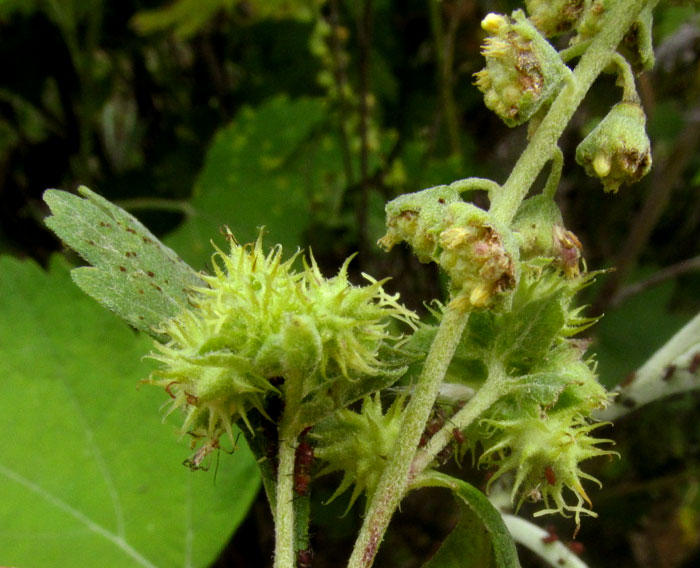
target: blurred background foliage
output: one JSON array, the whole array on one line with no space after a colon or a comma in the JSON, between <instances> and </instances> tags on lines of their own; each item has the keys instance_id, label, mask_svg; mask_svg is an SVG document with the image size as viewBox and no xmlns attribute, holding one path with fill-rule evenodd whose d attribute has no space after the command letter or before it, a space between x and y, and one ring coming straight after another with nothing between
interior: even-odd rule
<instances>
[{"instance_id":1,"label":"blurred background foliage","mask_svg":"<svg viewBox=\"0 0 700 568\"><path fill-rule=\"evenodd\" d=\"M525 128L508 129L484 107L471 75L482 67L480 21L488 11L509 12L521 3L503 0L175 0L0 0L0 201L0 252L47 265L62 246L41 223L47 212L40 195L49 186L72 190L83 183L132 212L198 270L205 267L221 226L228 224L241 241L251 240L263 224L270 242L282 242L288 251L308 246L329 275L352 251L362 252L353 263L355 271L394 277L388 287L400 291L408 304L421 311L423 300L441 296L440 277L433 268L419 265L405 250L383 255L373 243L383 233L383 204L396 195L469 176L485 176L503 182L526 142ZM637 367L700 308L700 8L696 1L661 2L655 16L656 67L637 78L653 146L654 169L641 183L609 196L574 163L575 146L621 95L611 76L599 79L560 142L566 161L558 199L568 226L581 238L589 269L616 267L586 292L592 314L608 314L592 332L602 381L611 388ZM579 537L591 566L696 566L700 564L700 400L686 395L636 411L610 429L623 459L593 465L606 486L593 497L600 519L584 523ZM397 518L378 565L417 567L455 522L456 508L439 493L428 499L412 495ZM219 559L217 566L265 566L270 560L272 520L261 498ZM359 520L355 511L340 519L345 503L315 510L316 566L338 566L345 559ZM563 539L571 527L556 520ZM485 195L474 194L475 203L487 206Z\"/></svg>"}]
</instances>

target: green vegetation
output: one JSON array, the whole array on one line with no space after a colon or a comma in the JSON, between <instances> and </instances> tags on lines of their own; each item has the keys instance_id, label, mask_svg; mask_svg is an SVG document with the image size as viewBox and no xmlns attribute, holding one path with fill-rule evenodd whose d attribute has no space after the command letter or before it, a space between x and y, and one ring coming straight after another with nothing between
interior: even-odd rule
<instances>
[{"instance_id":1,"label":"green vegetation","mask_svg":"<svg viewBox=\"0 0 700 568\"><path fill-rule=\"evenodd\" d=\"M0 26L8 33L7 54L43 48L48 62L21 61L0 84L0 188L8 197L0 234L0 373L8 384L2 404L0 563L9 565L202 566L429 566L624 566L651 561L673 542L679 567L697 561L700 505L697 495L697 400L700 364L697 198L699 130L689 109L698 94L697 11L693 4L637 0L569 0L499 4L495 14L468 0L392 2L180 0L168 5L48 1L0 3ZM439 508L426 512L425 493L437 491ZM61 253L48 228L74 251Z\"/></svg>"}]
</instances>

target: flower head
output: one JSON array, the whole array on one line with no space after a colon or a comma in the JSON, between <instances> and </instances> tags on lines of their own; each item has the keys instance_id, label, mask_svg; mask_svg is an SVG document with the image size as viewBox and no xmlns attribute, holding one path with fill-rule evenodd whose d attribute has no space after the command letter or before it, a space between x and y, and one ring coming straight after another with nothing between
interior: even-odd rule
<instances>
[{"instance_id":1,"label":"flower head","mask_svg":"<svg viewBox=\"0 0 700 568\"><path fill-rule=\"evenodd\" d=\"M342 409L316 427L313 435L317 440L315 451L316 457L327 463L319 475L339 471L344 471L343 479L330 500L335 498L354 485L348 510L361 494L365 493L369 502L375 490L381 475L393 451L397 439L403 416L404 398L399 396L384 414L379 395L365 398L359 413L348 409Z\"/></svg>"},{"instance_id":2,"label":"flower head","mask_svg":"<svg viewBox=\"0 0 700 568\"><path fill-rule=\"evenodd\" d=\"M476 85L484 94L484 101L487 107L493 111L510 127L522 124L531 118L558 90L568 70L554 49L532 24L527 20L523 12L518 10L513 15L512 19L496 14L488 14L482 22L482 27L490 34L485 41L482 52L486 59L486 67L476 74Z\"/></svg>"},{"instance_id":3,"label":"flower head","mask_svg":"<svg viewBox=\"0 0 700 568\"><path fill-rule=\"evenodd\" d=\"M582 485L582 480L590 480L599 484L598 480L579 469L579 462L596 456L610 455L614 452L598 448L598 444L611 441L590 436L591 431L601 426L601 423L590 423L581 415L566 413L554 413L550 415L544 413L540 416L507 420L486 420L484 425L491 430L492 439L487 442L488 446L478 462L487 467L495 467L496 471L489 481L489 485L507 472L515 472L515 479L512 490L512 499L517 500L518 508L526 499L543 500L546 507L534 516L556 513L566 515L573 512L578 526L581 514L596 516L590 508L591 502ZM572 492L576 500L573 504L565 499L564 490Z\"/></svg>"},{"instance_id":4,"label":"flower head","mask_svg":"<svg viewBox=\"0 0 700 568\"><path fill-rule=\"evenodd\" d=\"M465 309L471 306L479 308L487 307L494 297L513 288L517 280L517 243L508 228L502 226L485 211L472 204L462 201L457 190L449 186L439 186L418 192L400 196L387 205L387 233L378 243L387 250L403 240L412 247L421 262L436 262L449 276L452 295L456 305Z\"/></svg>"},{"instance_id":5,"label":"flower head","mask_svg":"<svg viewBox=\"0 0 700 568\"><path fill-rule=\"evenodd\" d=\"M608 114L578 146L576 152L576 161L585 168L587 175L600 178L606 192L616 192L623 183L629 184L637 182L650 170L652 161L650 149L650 142L645 131L646 119L644 112L639 103L623 102L615 105Z\"/></svg>"},{"instance_id":6,"label":"flower head","mask_svg":"<svg viewBox=\"0 0 700 568\"><path fill-rule=\"evenodd\" d=\"M181 432L193 435L195 441L216 448L220 435L225 434L233 441L232 425L240 420L252 431L247 414L253 409L265 416L265 398L273 394L283 397L291 381L305 397L324 385L329 387L335 380L353 381L363 376L375 376L391 371L379 357L379 350L398 339L387 328L392 317L413 325L415 315L398 303L397 297L388 295L380 283L368 276L368 286L354 286L348 282L348 259L336 276L329 279L323 277L313 259L298 273L292 267L299 253L284 262L280 246L265 254L260 237L254 244L239 245L229 233L231 248L228 254L218 249L212 258L214 275L201 275L207 286L192 289L189 299L190 306L178 316L162 323L159 331L170 338L166 344L156 343L156 352L150 355L164 365L154 372L148 382L163 386L172 398L168 414L179 408L186 414Z\"/></svg>"}]
</instances>

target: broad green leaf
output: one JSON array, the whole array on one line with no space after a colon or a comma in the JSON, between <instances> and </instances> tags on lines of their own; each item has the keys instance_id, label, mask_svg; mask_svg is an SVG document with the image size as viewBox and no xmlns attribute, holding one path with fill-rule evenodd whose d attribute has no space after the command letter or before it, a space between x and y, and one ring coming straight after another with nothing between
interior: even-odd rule
<instances>
[{"instance_id":1,"label":"broad green leaf","mask_svg":"<svg viewBox=\"0 0 700 568\"><path fill-rule=\"evenodd\" d=\"M53 214L45 220L48 225L65 242L93 266L74 269L71 276L81 289L137 328L155 336L154 328L166 318L178 315L187 304L187 288L203 284L196 273L174 252L166 247L135 218L85 187L80 187L81 197L59 190L47 190L43 197Z\"/></svg>"},{"instance_id":2,"label":"broad green leaf","mask_svg":"<svg viewBox=\"0 0 700 568\"><path fill-rule=\"evenodd\" d=\"M444 542L434 557L423 568L520 568L515 546L499 512L495 509L482 492L466 482L438 472L430 472L420 485L443 487L452 490L456 498L464 504L460 523Z\"/></svg>"},{"instance_id":3,"label":"broad green leaf","mask_svg":"<svg viewBox=\"0 0 700 568\"><path fill-rule=\"evenodd\" d=\"M0 406L0 565L61 568L81 566L128 567L137 566L180 567L208 566L215 559L247 511L260 485L255 463L244 444L231 456L222 452L215 479L216 455L209 472L192 472L181 463L191 452L186 441L177 442L174 426L162 423L159 408L166 398L162 390L144 386L138 390L139 380L147 376L151 366L142 356L150 350L150 339L134 332L84 295L70 280L67 267L54 261L48 274L32 262L0 256L0 375L2 394Z\"/></svg>"},{"instance_id":4,"label":"broad green leaf","mask_svg":"<svg viewBox=\"0 0 700 568\"><path fill-rule=\"evenodd\" d=\"M166 242L181 254L184 259L197 269L203 267L213 252L211 241L224 225L229 227L240 243L255 241L259 228L264 226L268 237L265 242L281 243L290 254L303 242L303 235L309 219L309 197L314 189L308 175L309 153L300 164L296 152L325 116L322 100L300 99L292 101L284 97L277 97L254 109L247 107L240 111L233 122L219 131L207 153L204 166L197 181L191 205L197 213L169 236Z\"/></svg>"}]
</instances>

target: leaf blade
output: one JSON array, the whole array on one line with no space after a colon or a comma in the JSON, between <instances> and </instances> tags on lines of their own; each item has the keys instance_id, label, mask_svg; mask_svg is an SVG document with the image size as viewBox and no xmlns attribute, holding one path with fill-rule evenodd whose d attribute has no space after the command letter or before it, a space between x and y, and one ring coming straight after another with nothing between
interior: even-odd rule
<instances>
[{"instance_id":1,"label":"leaf blade","mask_svg":"<svg viewBox=\"0 0 700 568\"><path fill-rule=\"evenodd\" d=\"M162 425L158 410L164 396L160 389L135 390L138 380L146 376L150 366L140 358L149 348L150 340L127 329L118 319L92 302L70 282L67 266L54 263L47 274L33 263L0 256L0 377L4 394L0 399L0 552L6 565L45 567L94 565L96 557L106 566L207 566L213 561L247 511L260 485L255 460L243 446L232 457L222 453L216 486L212 482L213 473L192 472L180 464L190 449L176 442L175 428Z\"/></svg>"},{"instance_id":2,"label":"leaf blade","mask_svg":"<svg viewBox=\"0 0 700 568\"><path fill-rule=\"evenodd\" d=\"M436 554L423 568L465 568L472 566L482 568L520 568L519 561L513 540L500 514L491 504L483 493L465 481L434 471L428 473L420 486L436 486L450 489L463 505L462 519L454 531L447 538ZM477 564L465 564L465 559L475 557Z\"/></svg>"},{"instance_id":3,"label":"leaf blade","mask_svg":"<svg viewBox=\"0 0 700 568\"><path fill-rule=\"evenodd\" d=\"M164 245L133 216L85 187L80 187L79 192L82 197L59 190L47 190L43 197L53 213L45 222L66 244L78 252L93 267L81 267L74 270L72 276L77 285L85 292L135 327L157 338L154 328L165 319L176 316L187 304L187 291L190 287L202 285L201 279L174 251Z\"/></svg>"}]
</instances>

